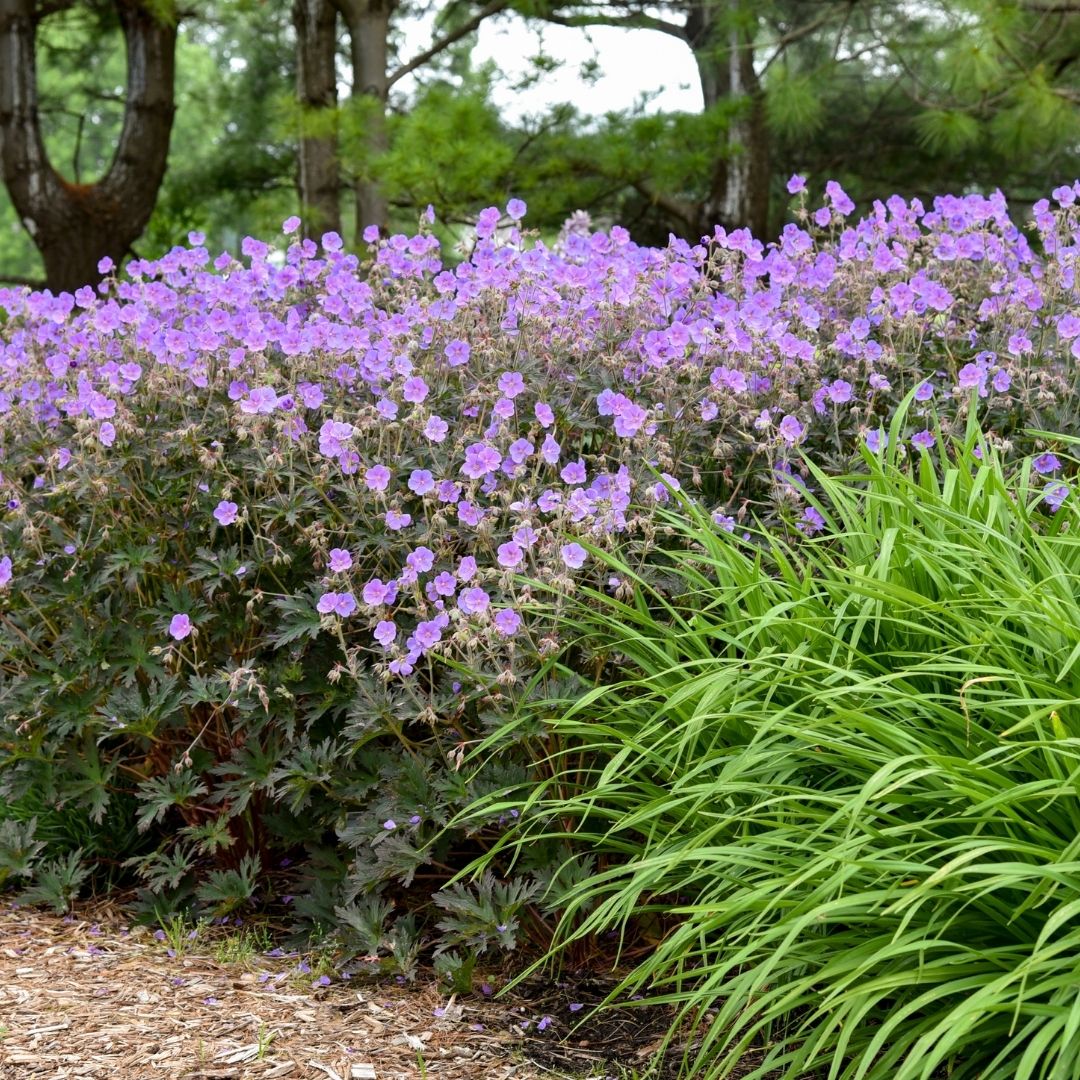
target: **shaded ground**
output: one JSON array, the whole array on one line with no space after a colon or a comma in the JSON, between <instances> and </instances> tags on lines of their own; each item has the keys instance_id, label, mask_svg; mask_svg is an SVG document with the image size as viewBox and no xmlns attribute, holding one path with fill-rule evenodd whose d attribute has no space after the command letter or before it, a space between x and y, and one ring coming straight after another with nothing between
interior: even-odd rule
<instances>
[{"instance_id":1,"label":"shaded ground","mask_svg":"<svg viewBox=\"0 0 1080 1080\"><path fill-rule=\"evenodd\" d=\"M586 1077L631 1078L644 1066L667 1025L657 1010L611 1014L571 1034L576 1019L603 996L603 984L530 984L513 1001L446 997L433 983L419 988L338 982L323 987L305 959L235 948L236 937L190 943L156 939L147 928L129 926L115 907L83 904L69 917L8 905L0 910L0 1080L144 1080L273 1080L401 1080L427 1076L456 1080L543 1080Z\"/></svg>"}]
</instances>

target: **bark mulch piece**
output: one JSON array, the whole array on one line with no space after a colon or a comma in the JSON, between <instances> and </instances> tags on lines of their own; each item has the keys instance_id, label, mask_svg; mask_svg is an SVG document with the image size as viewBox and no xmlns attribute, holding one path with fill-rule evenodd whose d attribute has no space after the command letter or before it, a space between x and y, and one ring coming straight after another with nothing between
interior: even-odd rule
<instances>
[{"instance_id":1,"label":"bark mulch piece","mask_svg":"<svg viewBox=\"0 0 1080 1080\"><path fill-rule=\"evenodd\" d=\"M129 926L116 906L84 903L66 917L11 905L0 908L0 1080L311 1080L395 1080L427 1076L453 1080L549 1080L590 1074L593 1053L584 1053L575 1068L544 1068L522 1058L525 1005L447 1000L434 986L415 990L386 985L337 983L325 988L311 986L312 975L299 975L296 959L259 956L254 964L219 964L200 947L172 958L148 929Z\"/></svg>"}]
</instances>

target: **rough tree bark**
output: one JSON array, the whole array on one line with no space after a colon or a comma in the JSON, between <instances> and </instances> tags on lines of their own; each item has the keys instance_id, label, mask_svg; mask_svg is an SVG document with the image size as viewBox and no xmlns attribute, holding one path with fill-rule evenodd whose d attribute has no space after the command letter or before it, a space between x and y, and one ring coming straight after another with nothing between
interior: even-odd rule
<instances>
[{"instance_id":1,"label":"rough tree bark","mask_svg":"<svg viewBox=\"0 0 1080 1080\"><path fill-rule=\"evenodd\" d=\"M35 0L0 0L0 170L16 211L43 257L48 288L70 291L101 278L96 265L106 255L119 264L149 220L164 175L175 108L174 81L176 22L157 19L137 0L114 0L126 44L127 86L124 119L115 155L104 177L92 185L71 184L50 164L40 130L35 57L36 26L41 17Z\"/></svg>"},{"instance_id":2,"label":"rough tree bark","mask_svg":"<svg viewBox=\"0 0 1080 1080\"><path fill-rule=\"evenodd\" d=\"M360 176L355 185L356 217L356 244L360 245L363 228L373 224L385 230L388 220L388 204L380 185L367 171L367 163L387 150L386 106L388 91L388 44L390 21L398 0L333 0L344 20L349 33L352 70L352 96L358 101L365 96L371 99L365 112L365 173Z\"/></svg>"},{"instance_id":3,"label":"rough tree bark","mask_svg":"<svg viewBox=\"0 0 1080 1080\"><path fill-rule=\"evenodd\" d=\"M299 190L302 207L303 235L317 238L327 231L340 232L340 182L336 123L325 127L317 112L329 109L329 116L336 116L337 94L335 69L337 12L330 0L294 0L292 15L297 37L297 92L299 102L305 114L299 145ZM313 132L306 131L307 122L312 122Z\"/></svg>"},{"instance_id":4,"label":"rough tree bark","mask_svg":"<svg viewBox=\"0 0 1080 1080\"><path fill-rule=\"evenodd\" d=\"M752 36L740 24L737 14L742 0L727 0L725 17L721 18L720 5L704 3L688 7L684 36L694 55L706 111L727 98L736 106L724 140L710 172L708 191L699 209L698 225L703 235L711 233L713 225L722 224L727 228L748 227L759 237L766 235L771 165L763 93L755 68Z\"/></svg>"}]
</instances>

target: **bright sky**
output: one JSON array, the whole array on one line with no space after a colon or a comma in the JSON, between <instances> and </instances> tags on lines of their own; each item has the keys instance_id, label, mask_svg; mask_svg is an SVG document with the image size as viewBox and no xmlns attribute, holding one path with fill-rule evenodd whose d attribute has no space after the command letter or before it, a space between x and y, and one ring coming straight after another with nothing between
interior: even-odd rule
<instances>
[{"instance_id":1,"label":"bright sky","mask_svg":"<svg viewBox=\"0 0 1080 1080\"><path fill-rule=\"evenodd\" d=\"M653 31L598 27L586 30L554 26L542 27L543 53L563 62L561 67L528 90L514 91L509 85L532 70L526 59L539 51L537 32L516 15L487 20L480 28L477 47L473 55L477 64L492 60L509 79L495 93L495 102L512 117L542 111L552 104L570 101L584 112L596 115L632 108L643 93L656 94L647 105L648 111L701 111L702 99L689 47L672 36ZM401 55L409 58L431 41L430 20L417 20L404 27L406 39ZM596 58L604 75L592 84L580 78L581 66ZM400 89L409 92L413 85L403 79Z\"/></svg>"}]
</instances>

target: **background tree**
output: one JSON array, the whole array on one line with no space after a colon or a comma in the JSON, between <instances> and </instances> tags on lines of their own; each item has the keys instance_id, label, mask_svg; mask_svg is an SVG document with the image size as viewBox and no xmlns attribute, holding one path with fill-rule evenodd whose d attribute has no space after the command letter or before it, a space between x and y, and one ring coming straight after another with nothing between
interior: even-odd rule
<instances>
[{"instance_id":1,"label":"background tree","mask_svg":"<svg viewBox=\"0 0 1080 1080\"><path fill-rule=\"evenodd\" d=\"M297 94L301 115L298 155L298 188L301 200L304 236L317 236L328 230L340 231L340 196L341 190L337 130L337 10L331 0L293 0L293 21L296 37Z\"/></svg>"},{"instance_id":2,"label":"background tree","mask_svg":"<svg viewBox=\"0 0 1080 1080\"><path fill-rule=\"evenodd\" d=\"M123 121L114 156L103 176L89 184L65 178L51 162L41 132L36 64L36 37L45 10L33 0L0 0L0 169L16 212L43 258L47 283L53 290L76 288L98 278L98 260L107 255L118 264L148 223L165 171L173 119L176 16L170 1L117 0L110 8L93 11L93 18L115 17L123 34L127 61L127 85Z\"/></svg>"}]
</instances>

